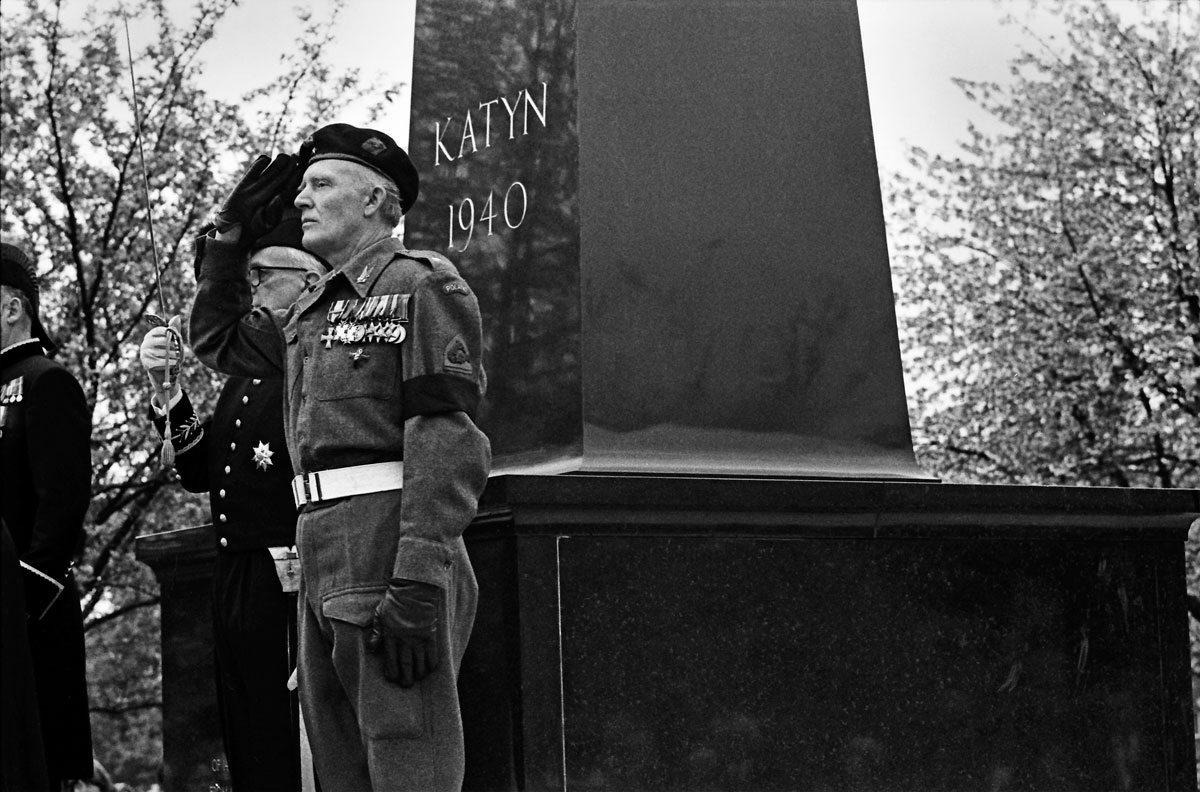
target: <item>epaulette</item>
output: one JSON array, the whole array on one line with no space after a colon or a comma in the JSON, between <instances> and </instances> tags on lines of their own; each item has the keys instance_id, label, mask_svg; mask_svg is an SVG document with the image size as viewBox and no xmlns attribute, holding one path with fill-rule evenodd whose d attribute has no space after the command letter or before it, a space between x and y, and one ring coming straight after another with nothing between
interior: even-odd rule
<instances>
[{"instance_id":1,"label":"epaulette","mask_svg":"<svg viewBox=\"0 0 1200 792\"><path fill-rule=\"evenodd\" d=\"M404 255L413 259L427 262L436 268L439 265L453 267L452 263L445 257L441 254L434 251L426 250L405 250Z\"/></svg>"}]
</instances>

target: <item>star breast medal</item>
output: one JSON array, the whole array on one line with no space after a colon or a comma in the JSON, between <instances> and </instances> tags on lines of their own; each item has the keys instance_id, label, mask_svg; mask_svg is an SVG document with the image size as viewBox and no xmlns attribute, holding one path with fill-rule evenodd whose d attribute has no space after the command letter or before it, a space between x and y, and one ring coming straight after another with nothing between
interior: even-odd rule
<instances>
[{"instance_id":1,"label":"star breast medal","mask_svg":"<svg viewBox=\"0 0 1200 792\"><path fill-rule=\"evenodd\" d=\"M274 464L271 458L275 452L269 448L269 442L261 442L253 448L253 452L254 464L261 470L265 471Z\"/></svg>"}]
</instances>

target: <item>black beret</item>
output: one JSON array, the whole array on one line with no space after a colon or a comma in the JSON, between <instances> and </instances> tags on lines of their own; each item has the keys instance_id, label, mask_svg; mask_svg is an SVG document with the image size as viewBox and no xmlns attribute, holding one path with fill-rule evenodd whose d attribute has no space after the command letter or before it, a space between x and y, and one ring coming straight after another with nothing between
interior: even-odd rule
<instances>
[{"instance_id":1,"label":"black beret","mask_svg":"<svg viewBox=\"0 0 1200 792\"><path fill-rule=\"evenodd\" d=\"M419 174L405 151L390 136L378 131L342 123L326 125L312 133L301 147L301 156L310 151L309 163L327 159L338 159L357 163L368 167L389 178L396 186L400 195L402 211L406 213L416 201L419 193Z\"/></svg>"},{"instance_id":2,"label":"black beret","mask_svg":"<svg viewBox=\"0 0 1200 792\"><path fill-rule=\"evenodd\" d=\"M0 283L20 291L27 297L32 308L31 323L31 334L38 339L47 353L53 353L57 347L40 321L39 310L39 284L34 263L21 249L11 244L0 242Z\"/></svg>"}]
</instances>

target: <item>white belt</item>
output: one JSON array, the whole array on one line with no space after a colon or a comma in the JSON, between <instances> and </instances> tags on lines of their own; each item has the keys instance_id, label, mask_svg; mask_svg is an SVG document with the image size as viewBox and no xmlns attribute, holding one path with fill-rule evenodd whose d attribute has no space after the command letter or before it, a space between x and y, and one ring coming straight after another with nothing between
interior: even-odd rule
<instances>
[{"instance_id":1,"label":"white belt","mask_svg":"<svg viewBox=\"0 0 1200 792\"><path fill-rule=\"evenodd\" d=\"M293 478L291 486L297 510L307 503L314 503L356 495L401 489L403 484L403 461L395 461L340 468L297 475Z\"/></svg>"}]
</instances>

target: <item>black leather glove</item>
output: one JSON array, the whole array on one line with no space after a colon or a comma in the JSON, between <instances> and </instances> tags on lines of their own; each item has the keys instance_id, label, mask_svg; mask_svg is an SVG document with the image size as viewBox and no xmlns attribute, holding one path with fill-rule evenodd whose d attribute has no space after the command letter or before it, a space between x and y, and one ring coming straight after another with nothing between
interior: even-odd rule
<instances>
[{"instance_id":1,"label":"black leather glove","mask_svg":"<svg viewBox=\"0 0 1200 792\"><path fill-rule=\"evenodd\" d=\"M437 668L440 662L438 635L441 589L431 584L392 577L384 597L376 607L367 645L369 650L376 653L382 645L384 652L384 673L386 678L406 688L421 680Z\"/></svg>"},{"instance_id":2,"label":"black leather glove","mask_svg":"<svg viewBox=\"0 0 1200 792\"><path fill-rule=\"evenodd\" d=\"M291 172L281 186L278 193L269 202L256 212L253 216L242 228L241 244L246 248L252 247L253 243L272 230L289 216L299 217L299 211L294 204L303 171L294 165Z\"/></svg>"},{"instance_id":3,"label":"black leather glove","mask_svg":"<svg viewBox=\"0 0 1200 792\"><path fill-rule=\"evenodd\" d=\"M307 167L315 151L315 145L310 137L303 142L297 151L295 156L298 169L301 175Z\"/></svg>"},{"instance_id":4,"label":"black leather glove","mask_svg":"<svg viewBox=\"0 0 1200 792\"><path fill-rule=\"evenodd\" d=\"M264 209L273 205L281 215L285 199L282 194L290 187L294 198L294 190L299 181L296 171L295 158L289 154L279 154L272 162L265 154L256 157L225 201L215 218L215 225L218 232L227 232L235 226L242 226L242 244L248 246L271 226L261 227L268 218L262 217Z\"/></svg>"}]
</instances>

